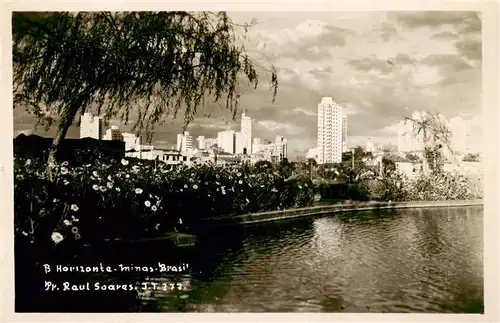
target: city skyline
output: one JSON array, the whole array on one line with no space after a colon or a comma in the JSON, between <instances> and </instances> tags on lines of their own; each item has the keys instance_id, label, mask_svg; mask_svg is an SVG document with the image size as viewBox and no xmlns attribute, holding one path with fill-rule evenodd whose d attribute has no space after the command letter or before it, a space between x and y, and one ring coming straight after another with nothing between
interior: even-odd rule
<instances>
[{"instance_id":1,"label":"city skyline","mask_svg":"<svg viewBox=\"0 0 500 323\"><path fill-rule=\"evenodd\" d=\"M247 49L259 53L255 58L264 57L277 67L280 84L276 101L273 105L263 74L262 85L255 91L243 89L240 104L240 111L233 122L231 112L216 108L202 109L187 130L196 136L215 137L217 132L234 128L239 121L241 114L246 108L254 120L252 137L273 138L277 133L289 139L289 156L303 155L307 150L316 146L317 104L324 95L345 107L349 117L348 144L364 146L369 137L374 143L397 143L397 123L412 111L427 110L440 112L448 118L461 118L477 125L471 129L473 135L480 137L481 111L481 21L477 14L472 12L340 12L318 13L251 12L229 13L236 23L250 22L255 17L259 23L248 31ZM183 119L181 115L176 119L167 121L156 129L152 144L159 147L175 145L177 134L182 132ZM35 120L16 108L14 112L14 135L32 132ZM67 137L78 137L78 128L74 124ZM47 136L53 135L55 128L45 135L40 129L35 133ZM130 131L130 124L122 131Z\"/></svg>"}]
</instances>

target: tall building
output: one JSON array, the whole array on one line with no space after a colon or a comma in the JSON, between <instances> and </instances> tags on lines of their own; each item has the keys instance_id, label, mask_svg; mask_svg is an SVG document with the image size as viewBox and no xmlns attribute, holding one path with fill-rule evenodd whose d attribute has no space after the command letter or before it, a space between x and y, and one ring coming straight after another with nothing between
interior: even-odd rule
<instances>
[{"instance_id":1,"label":"tall building","mask_svg":"<svg viewBox=\"0 0 500 323\"><path fill-rule=\"evenodd\" d=\"M107 129L107 130L103 138L105 140L114 140L123 141L124 138L123 137L118 126L114 126L114 125L110 127L112 128Z\"/></svg>"},{"instance_id":2,"label":"tall building","mask_svg":"<svg viewBox=\"0 0 500 323\"><path fill-rule=\"evenodd\" d=\"M80 129L80 138L87 138L87 137L96 139L100 140L103 139L104 131L104 123L103 119L98 116L93 116L91 112L87 112L81 116Z\"/></svg>"},{"instance_id":3,"label":"tall building","mask_svg":"<svg viewBox=\"0 0 500 323\"><path fill-rule=\"evenodd\" d=\"M246 115L247 110L245 109L246 110L242 113L241 126L242 150L242 153L247 154L251 154L252 152L252 122L251 118Z\"/></svg>"},{"instance_id":4,"label":"tall building","mask_svg":"<svg viewBox=\"0 0 500 323\"><path fill-rule=\"evenodd\" d=\"M208 149L206 148L206 144L205 137L203 136L198 136L197 139L198 145L198 149L203 150Z\"/></svg>"},{"instance_id":5,"label":"tall building","mask_svg":"<svg viewBox=\"0 0 500 323\"><path fill-rule=\"evenodd\" d=\"M238 154L243 154L245 150L244 147L244 145L243 136L241 132L235 132L235 153Z\"/></svg>"},{"instance_id":6,"label":"tall building","mask_svg":"<svg viewBox=\"0 0 500 323\"><path fill-rule=\"evenodd\" d=\"M342 152L346 152L348 151L347 144L347 117L346 115L342 115Z\"/></svg>"},{"instance_id":7,"label":"tall building","mask_svg":"<svg viewBox=\"0 0 500 323\"><path fill-rule=\"evenodd\" d=\"M217 145L221 151L232 154L234 154L236 150L236 134L234 130L226 130L218 133L217 140Z\"/></svg>"},{"instance_id":8,"label":"tall building","mask_svg":"<svg viewBox=\"0 0 500 323\"><path fill-rule=\"evenodd\" d=\"M193 139L189 132L186 131L182 134L178 134L177 137L177 150L183 152L189 151L193 149Z\"/></svg>"},{"instance_id":9,"label":"tall building","mask_svg":"<svg viewBox=\"0 0 500 323\"><path fill-rule=\"evenodd\" d=\"M318 141L318 164L331 163L338 163L342 161L343 143L343 110L341 106L333 101L332 97L323 97L321 101L318 105L318 121L317 125L318 135L317 139Z\"/></svg>"}]
</instances>

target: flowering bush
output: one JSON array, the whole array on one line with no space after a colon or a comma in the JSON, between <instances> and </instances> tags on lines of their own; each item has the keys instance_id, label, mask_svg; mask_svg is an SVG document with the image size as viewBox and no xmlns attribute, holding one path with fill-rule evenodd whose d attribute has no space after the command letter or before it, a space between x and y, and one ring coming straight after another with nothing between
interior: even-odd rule
<instances>
[{"instance_id":1,"label":"flowering bush","mask_svg":"<svg viewBox=\"0 0 500 323\"><path fill-rule=\"evenodd\" d=\"M475 189L467 176L458 172L444 172L432 173L428 175L422 174L411 180L406 179L404 184L402 185L405 195L404 199L409 201L418 200L434 201L439 200L459 200L480 199L482 198L481 191Z\"/></svg>"},{"instance_id":2,"label":"flowering bush","mask_svg":"<svg viewBox=\"0 0 500 323\"><path fill-rule=\"evenodd\" d=\"M388 176L382 177L376 177L362 183L371 193L371 199L378 200L405 201L426 201L461 200L482 199L481 191L472 183L469 177L458 172L442 172L436 173L432 173L428 175L421 173L416 177L411 179L397 172L395 172Z\"/></svg>"},{"instance_id":3,"label":"flowering bush","mask_svg":"<svg viewBox=\"0 0 500 323\"><path fill-rule=\"evenodd\" d=\"M308 177L288 180L284 174L273 168L264 171L246 166L228 168L205 165L189 167L183 166L172 167L163 163L156 165L138 160L126 160L102 162L98 159L94 163L73 167L64 162L55 166L49 180L44 171L45 166L41 161L15 157L15 222L17 234L32 241L44 241L57 244L63 241L85 243L105 239L145 237L175 230L189 231L198 228L202 218L206 218L305 206L310 205L313 199L313 187Z\"/></svg>"}]
</instances>

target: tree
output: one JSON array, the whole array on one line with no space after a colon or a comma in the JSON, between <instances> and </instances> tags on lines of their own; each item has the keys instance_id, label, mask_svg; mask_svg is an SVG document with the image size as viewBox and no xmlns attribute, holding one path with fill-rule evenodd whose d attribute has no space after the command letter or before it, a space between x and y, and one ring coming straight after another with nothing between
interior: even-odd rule
<instances>
[{"instance_id":1,"label":"tree","mask_svg":"<svg viewBox=\"0 0 500 323\"><path fill-rule=\"evenodd\" d=\"M441 118L439 114L433 114L427 111L417 117L406 117L404 122L408 121L412 122L413 128L413 135L416 136L422 135L424 147L424 152L423 165L424 173L428 174L430 170L435 171L442 162L442 154L439 150L443 147L447 149L452 157L452 160L456 166L460 165L451 147L450 139L451 137L451 132Z\"/></svg>"},{"instance_id":2,"label":"tree","mask_svg":"<svg viewBox=\"0 0 500 323\"><path fill-rule=\"evenodd\" d=\"M467 162L478 162L479 160L479 154L474 154L468 153L467 155L463 157L462 161Z\"/></svg>"},{"instance_id":3,"label":"tree","mask_svg":"<svg viewBox=\"0 0 500 323\"><path fill-rule=\"evenodd\" d=\"M295 165L294 164L289 162L287 158L285 158L278 164L278 168L281 174L282 174L286 177L290 177L293 173L295 169Z\"/></svg>"},{"instance_id":4,"label":"tree","mask_svg":"<svg viewBox=\"0 0 500 323\"><path fill-rule=\"evenodd\" d=\"M117 12L54 12L50 13L14 13L12 19L14 87L14 107L24 107L38 118L39 124L49 127L58 119L59 124L49 156L49 165L55 161L59 146L78 113L83 114L89 106L96 105L99 114L103 113L105 121L117 116L127 124L131 114L135 114L134 132L145 132L148 139L152 138L155 125L160 124L169 116L175 117L180 109L185 112L185 127L193 120L198 108L210 102L228 109L236 116L241 89L240 84L245 77L253 88L257 88L259 77L257 67L265 68L251 59L237 37L236 28L241 28L246 32L251 25L235 25L224 12L215 13L209 12ZM276 95L278 82L276 70L272 67L266 71L271 75L270 81L273 101Z\"/></svg>"},{"instance_id":5,"label":"tree","mask_svg":"<svg viewBox=\"0 0 500 323\"><path fill-rule=\"evenodd\" d=\"M389 176L397 170L396 168L396 164L393 160L383 156L382 158L383 170L384 176Z\"/></svg>"},{"instance_id":6,"label":"tree","mask_svg":"<svg viewBox=\"0 0 500 323\"><path fill-rule=\"evenodd\" d=\"M405 156L407 160L413 163L421 162L420 161L420 159L417 155L413 154L408 154Z\"/></svg>"},{"instance_id":7,"label":"tree","mask_svg":"<svg viewBox=\"0 0 500 323\"><path fill-rule=\"evenodd\" d=\"M254 168L259 172L268 172L271 168L272 170L273 166L272 163L266 160L260 160L255 163Z\"/></svg>"}]
</instances>

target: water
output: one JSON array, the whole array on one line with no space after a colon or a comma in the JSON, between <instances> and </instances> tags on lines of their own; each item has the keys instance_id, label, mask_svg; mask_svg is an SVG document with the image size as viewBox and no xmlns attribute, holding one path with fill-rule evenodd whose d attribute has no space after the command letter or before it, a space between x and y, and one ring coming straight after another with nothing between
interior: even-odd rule
<instances>
[{"instance_id":1,"label":"water","mask_svg":"<svg viewBox=\"0 0 500 323\"><path fill-rule=\"evenodd\" d=\"M157 291L142 295L143 311L246 312L316 312L479 313L483 312L483 207L470 208L386 210L362 212L260 224L238 229L234 229L212 236L213 242L205 243L190 256L192 273L181 279L188 290L179 292ZM164 277L149 277L159 281L171 281Z\"/></svg>"}]
</instances>

